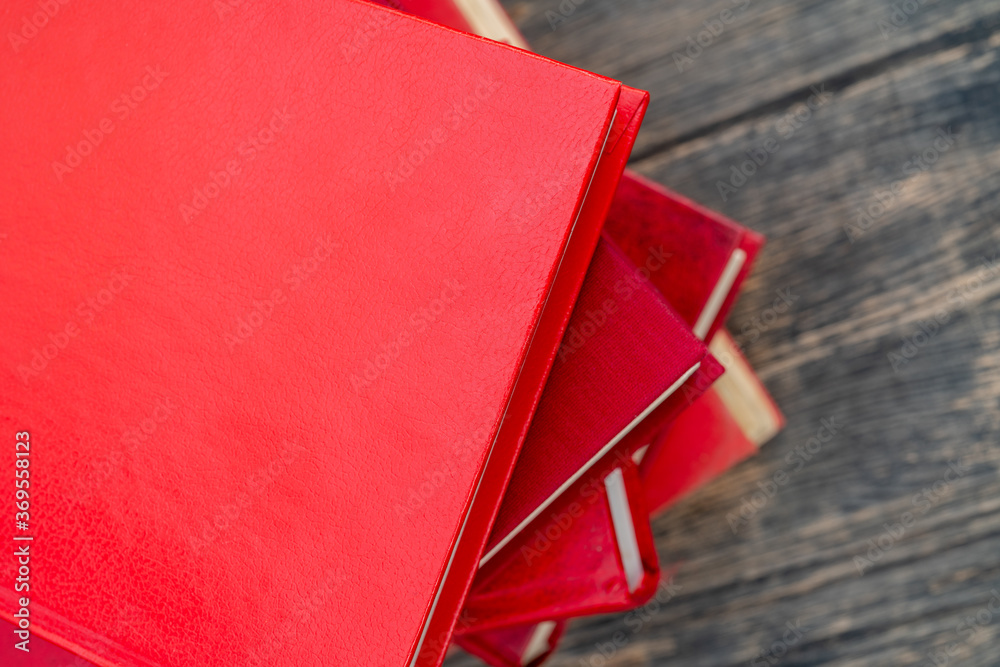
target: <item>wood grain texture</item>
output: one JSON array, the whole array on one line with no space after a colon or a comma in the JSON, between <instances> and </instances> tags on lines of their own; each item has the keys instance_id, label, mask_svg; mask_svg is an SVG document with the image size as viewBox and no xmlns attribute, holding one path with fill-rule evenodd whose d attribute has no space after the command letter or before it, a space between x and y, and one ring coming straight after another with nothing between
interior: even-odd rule
<instances>
[{"instance_id":1,"label":"wood grain texture","mask_svg":"<svg viewBox=\"0 0 1000 667\"><path fill-rule=\"evenodd\" d=\"M931 665L934 652L940 665L1000 666L1000 613L987 607L1000 585L1000 270L983 268L1000 257L1000 0L909 1L895 17L889 0L656 2L652 0L512 0L505 5L536 51L652 92L652 101L632 168L767 235L769 241L728 325L788 417L788 428L755 457L676 506L653 524L663 562L678 564L669 600L626 615L574 620L552 666ZM760 148L779 147L734 191L719 187ZM769 311L777 289L788 289L798 299L784 315ZM825 418L839 425L835 436L806 450ZM717 36L701 32L726 9L735 13ZM688 62L679 57L700 34L704 47ZM941 151L934 148L940 130L953 133L954 141ZM448 662L454 667L476 664L463 655Z\"/></svg>"}]
</instances>

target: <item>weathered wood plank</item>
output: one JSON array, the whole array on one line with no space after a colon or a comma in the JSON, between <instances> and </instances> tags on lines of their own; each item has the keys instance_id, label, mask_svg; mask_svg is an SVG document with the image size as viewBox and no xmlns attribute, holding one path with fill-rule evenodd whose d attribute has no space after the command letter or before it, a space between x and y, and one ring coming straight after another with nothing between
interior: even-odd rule
<instances>
[{"instance_id":1,"label":"weathered wood plank","mask_svg":"<svg viewBox=\"0 0 1000 667\"><path fill-rule=\"evenodd\" d=\"M811 85L821 81L856 80L922 53L931 53L952 44L974 42L996 29L1000 5L997 0L951 0L947 2L914 2L918 8L896 27L892 24L894 0L825 2L821 0L791 3L780 0L715 0L703 3L586 0L551 30L549 18L576 0L546 0L509 6L533 47L545 55L613 77L653 93L650 109L635 155L646 156L707 131L716 130L732 119L793 103ZM733 18L716 36L706 31L705 21L716 29L724 11L733 11ZM895 30L886 36L880 20ZM700 40L706 46L686 51Z\"/></svg>"}]
</instances>

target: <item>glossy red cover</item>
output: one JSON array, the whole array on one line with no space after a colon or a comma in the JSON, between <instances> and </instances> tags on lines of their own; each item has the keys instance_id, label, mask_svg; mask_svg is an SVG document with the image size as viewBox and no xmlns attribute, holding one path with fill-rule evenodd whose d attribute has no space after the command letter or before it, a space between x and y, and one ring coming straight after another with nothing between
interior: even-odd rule
<instances>
[{"instance_id":1,"label":"glossy red cover","mask_svg":"<svg viewBox=\"0 0 1000 667\"><path fill-rule=\"evenodd\" d=\"M595 253L568 328L501 505L483 564L504 549L516 548L520 533L550 502L605 455L648 414L660 415L662 423L686 401L685 381L702 377L698 373L714 364L706 348L673 313L661 296L635 275L635 268L610 242L601 241Z\"/></svg>"},{"instance_id":2,"label":"glossy red cover","mask_svg":"<svg viewBox=\"0 0 1000 667\"><path fill-rule=\"evenodd\" d=\"M33 630L101 665L325 664L328 655L352 655L360 664L407 665L424 635L421 664L437 664L467 587L598 232L580 212L620 95L618 84L499 44L440 28L389 10L344 0L331 3L242 4L221 19L213 5L189 1L161 5L133 2L59 14L20 47L0 54L0 88L8 92L0 122L19 129L4 146L0 192L17 207L6 209L0 302L10 318L0 334L0 424L7 433L30 431L32 476ZM28 0L6 5L8 16L27 16L38 9ZM11 621L17 596L3 588L0 614ZM566 186L551 193L541 183L556 173ZM122 609L130 610L131 630L117 622ZM408 509L414 491L424 508Z\"/></svg>"},{"instance_id":3,"label":"glossy red cover","mask_svg":"<svg viewBox=\"0 0 1000 667\"><path fill-rule=\"evenodd\" d=\"M565 621L543 623L510 627L456 636L455 643L472 655L476 656L492 667L538 667L555 651L559 640L565 632ZM544 633L544 638L538 637L539 633Z\"/></svg>"},{"instance_id":4,"label":"glossy red cover","mask_svg":"<svg viewBox=\"0 0 1000 667\"><path fill-rule=\"evenodd\" d=\"M607 475L589 474L578 480L568 492L530 527L530 531L519 542L518 548L505 551L500 561L477 575L462 613L470 621L458 630L458 636L495 628L556 619L628 610L644 603L653 595L659 580L660 571L642 486L636 466L629 456L616 451L614 471L620 471L624 478L624 487L641 563L641 577L630 585L624 567L609 504L609 495L605 483Z\"/></svg>"}]
</instances>

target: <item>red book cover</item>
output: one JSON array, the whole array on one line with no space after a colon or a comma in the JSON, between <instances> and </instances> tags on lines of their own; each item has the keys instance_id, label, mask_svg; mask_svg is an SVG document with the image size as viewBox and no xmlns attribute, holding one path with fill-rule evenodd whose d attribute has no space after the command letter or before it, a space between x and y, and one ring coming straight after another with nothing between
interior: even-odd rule
<instances>
[{"instance_id":1,"label":"red book cover","mask_svg":"<svg viewBox=\"0 0 1000 667\"><path fill-rule=\"evenodd\" d=\"M701 206L633 172L626 171L615 195L606 224L607 231L637 265L649 271L653 282L700 339L709 340L723 323L754 260L764 241L763 237L718 213ZM525 48L530 48L496 0L378 0L396 4L402 9L438 22Z\"/></svg>"},{"instance_id":2,"label":"red book cover","mask_svg":"<svg viewBox=\"0 0 1000 667\"><path fill-rule=\"evenodd\" d=\"M658 514L688 493L756 452L756 446L742 431L714 388L710 387L706 393L700 397L671 424L651 447L643 467L647 504L652 514Z\"/></svg>"},{"instance_id":3,"label":"red book cover","mask_svg":"<svg viewBox=\"0 0 1000 667\"><path fill-rule=\"evenodd\" d=\"M644 496L645 492L632 458L619 453L614 467L605 475L589 474L578 480L569 491L538 520L520 540L518 550L505 550L495 567L479 572L463 608L463 617L470 620L458 632L458 636L490 629L556 619L628 610L644 603L655 593L660 571Z\"/></svg>"},{"instance_id":4,"label":"red book cover","mask_svg":"<svg viewBox=\"0 0 1000 667\"><path fill-rule=\"evenodd\" d=\"M724 366L727 372L670 424L649 449L640 469L645 489L647 506L653 514L661 512L689 492L704 484L757 451L759 447L779 432L784 425L784 418L766 390L725 330L720 330L713 339L709 349Z\"/></svg>"},{"instance_id":5,"label":"red book cover","mask_svg":"<svg viewBox=\"0 0 1000 667\"><path fill-rule=\"evenodd\" d=\"M100 665L325 665L329 655L349 655L360 664L438 665L599 234L586 198L617 112L620 84L499 44L442 28L382 8L346 0L322 5L241 5L221 18L211 3L118 4L62 14L0 64L0 80L8 96L0 121L19 130L6 145L0 187L7 202L0 302L11 318L0 334L0 424L11 440L21 432L30 474L31 631ZM13 623L23 596L4 588L0 616ZM5 8L14 17L37 10L30 0L15 0ZM566 187L546 191L542 181L557 173ZM412 491L420 495L424 507L408 512Z\"/></svg>"},{"instance_id":6,"label":"red book cover","mask_svg":"<svg viewBox=\"0 0 1000 667\"><path fill-rule=\"evenodd\" d=\"M467 652L479 658L492 667L538 667L555 651L559 640L565 631L565 621L543 621L535 624L501 628L456 636L455 643Z\"/></svg>"},{"instance_id":7,"label":"red book cover","mask_svg":"<svg viewBox=\"0 0 1000 667\"><path fill-rule=\"evenodd\" d=\"M703 345L673 313L663 298L637 275L635 268L611 243L602 242L598 246L558 354L505 495L482 564L485 568L500 551L517 547L522 531L592 467L608 457L613 449L633 442L632 431L645 432L647 417L654 416L660 425L684 406L688 393L700 394L720 370Z\"/></svg>"},{"instance_id":8,"label":"red book cover","mask_svg":"<svg viewBox=\"0 0 1000 667\"><path fill-rule=\"evenodd\" d=\"M724 322L764 241L763 237L726 218L633 173L627 173L621 180L605 224L605 234L613 239L663 295L699 338L710 342ZM645 456L655 459L663 442L662 434L670 422L651 419L647 425L651 444ZM687 423L699 423L696 418L688 416ZM696 466L699 459L695 456L688 463ZM653 464L644 460L644 470Z\"/></svg>"},{"instance_id":9,"label":"red book cover","mask_svg":"<svg viewBox=\"0 0 1000 667\"><path fill-rule=\"evenodd\" d=\"M708 341L724 321L763 241L763 237L714 212L629 171L621 180L605 224L605 233L617 243L636 265L648 272L650 280L700 339Z\"/></svg>"}]
</instances>

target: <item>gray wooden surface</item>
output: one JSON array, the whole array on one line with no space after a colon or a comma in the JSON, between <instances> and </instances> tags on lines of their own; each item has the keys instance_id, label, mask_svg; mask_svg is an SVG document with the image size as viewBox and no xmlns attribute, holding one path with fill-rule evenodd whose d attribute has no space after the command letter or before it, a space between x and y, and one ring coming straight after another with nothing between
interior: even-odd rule
<instances>
[{"instance_id":1,"label":"gray wooden surface","mask_svg":"<svg viewBox=\"0 0 1000 667\"><path fill-rule=\"evenodd\" d=\"M1000 273L982 267L1000 256L1000 0L910 0L893 4L888 0L708 0L701 2L638 0L510 0L505 5L536 51L652 92L651 104L631 167L767 235L769 242L728 324L789 419L788 428L759 454L684 501L653 524L662 561L677 564L672 598L636 613L573 621L552 667L670 665L1000 665L1000 602L989 603L1000 584ZM740 187L721 195L719 185L769 139L779 147ZM733 529L727 519L782 469L789 479ZM801 463L796 451L816 435L823 419L835 419L839 432ZM767 311L778 288L800 297L790 311L773 319ZM954 143L934 145L940 129L954 134ZM454 667L476 664L465 656L448 661ZM726 9L729 23L714 23Z\"/></svg>"}]
</instances>

